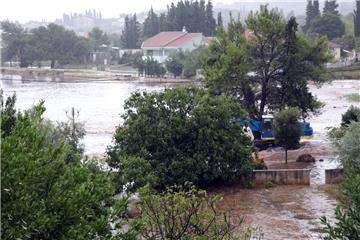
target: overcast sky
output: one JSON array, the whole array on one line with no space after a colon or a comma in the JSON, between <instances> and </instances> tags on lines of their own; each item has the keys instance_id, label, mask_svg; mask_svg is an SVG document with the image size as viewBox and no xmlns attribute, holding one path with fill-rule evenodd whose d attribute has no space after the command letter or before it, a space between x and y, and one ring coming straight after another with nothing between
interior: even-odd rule
<instances>
[{"instance_id":1,"label":"overcast sky","mask_svg":"<svg viewBox=\"0 0 360 240\"><path fill-rule=\"evenodd\" d=\"M152 5L155 10L165 9L168 4L172 2L177 2L177 0L54 0L1 0L2 3L0 7L0 18L3 19L16 20L22 23L31 20L42 20L53 21L57 18L61 18L63 13L68 13L72 12L83 13L87 9L96 9L102 12L103 17L118 17L120 13L131 13L135 12L148 11ZM212 0L213 4L222 3L229 3L236 2L233 0Z\"/></svg>"},{"instance_id":2,"label":"overcast sky","mask_svg":"<svg viewBox=\"0 0 360 240\"><path fill-rule=\"evenodd\" d=\"M102 16L106 18L111 17L118 17L120 13L131 13L144 11L148 11L151 6L156 10L164 10L168 4L172 2L177 2L177 0L1 0L2 3L0 7L0 20L7 19L14 21L18 21L22 23L26 22L30 20L35 20L39 21L44 20L49 21L53 21L57 18L61 18L63 13L71 13L69 12L83 13L87 9L96 9L102 11ZM216 5L221 3L228 4L235 2L250 2L254 1L273 2L283 2L287 1L290 2L293 0L212 0L213 4ZM351 0L339 0L336 2L349 1ZM298 1L308 1L306 0L295 0Z\"/></svg>"}]
</instances>

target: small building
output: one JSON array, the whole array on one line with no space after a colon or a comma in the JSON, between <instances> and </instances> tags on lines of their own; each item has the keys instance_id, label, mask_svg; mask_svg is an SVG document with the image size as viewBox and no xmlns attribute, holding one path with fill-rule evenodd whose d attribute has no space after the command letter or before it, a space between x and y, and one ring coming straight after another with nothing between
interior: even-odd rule
<instances>
[{"instance_id":1,"label":"small building","mask_svg":"<svg viewBox=\"0 0 360 240\"><path fill-rule=\"evenodd\" d=\"M341 60L341 58L342 46L338 44L331 42L330 43L329 41L328 46L332 53L334 57L334 60L337 62Z\"/></svg>"},{"instance_id":2,"label":"small building","mask_svg":"<svg viewBox=\"0 0 360 240\"><path fill-rule=\"evenodd\" d=\"M161 32L151 38L147 39L143 42L141 47L143 51L143 59L147 59L147 58L151 57L161 63L166 61L170 54L177 51L191 51L197 48L202 45L206 45L205 38L202 33L189 33L184 29L183 31Z\"/></svg>"}]
</instances>

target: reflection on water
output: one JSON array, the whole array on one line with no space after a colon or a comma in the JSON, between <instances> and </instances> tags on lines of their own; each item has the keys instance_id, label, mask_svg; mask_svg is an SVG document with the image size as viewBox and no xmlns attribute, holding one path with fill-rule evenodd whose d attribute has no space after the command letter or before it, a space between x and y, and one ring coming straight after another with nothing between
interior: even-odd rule
<instances>
[{"instance_id":1,"label":"reflection on water","mask_svg":"<svg viewBox=\"0 0 360 240\"><path fill-rule=\"evenodd\" d=\"M22 110L27 109L39 102L40 99L45 100L46 111L44 116L54 121L66 121L66 112L73 107L77 110L80 110L79 120L85 122L87 133L84 140L86 154L102 154L111 141L112 135L117 125L121 124L121 118L120 116L123 112L123 105L125 100L129 97L132 92L138 91L155 91L163 89L170 84L147 85L142 83L130 82L108 81L25 81L18 79L6 80L1 78L1 87L4 91L5 98L16 91L17 97L16 107Z\"/></svg>"}]
</instances>

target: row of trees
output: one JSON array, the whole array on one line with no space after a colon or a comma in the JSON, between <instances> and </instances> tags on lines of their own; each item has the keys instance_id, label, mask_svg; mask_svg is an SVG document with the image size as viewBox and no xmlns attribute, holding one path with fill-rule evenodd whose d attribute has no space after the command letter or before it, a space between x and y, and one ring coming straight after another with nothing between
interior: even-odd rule
<instances>
[{"instance_id":1,"label":"row of trees","mask_svg":"<svg viewBox=\"0 0 360 240\"><path fill-rule=\"evenodd\" d=\"M338 5L335 0L330 0L325 2L322 15L319 8L319 0L315 0L313 1L308 1L306 12L306 23L303 29L309 35L317 34L324 35L331 39L342 37L345 33L345 25L341 19L339 13L337 9Z\"/></svg>"},{"instance_id":2,"label":"row of trees","mask_svg":"<svg viewBox=\"0 0 360 240\"><path fill-rule=\"evenodd\" d=\"M15 61L20 62L20 67L26 67L35 64L40 66L42 61L50 61L51 69L59 65L74 63L78 64L85 63L89 60L89 53L92 51L100 50L103 44L108 45L110 42L109 37L102 31L98 28L94 28L89 34L89 38L86 38L78 36L72 31L66 29L62 26L54 24L49 24L48 26L35 28L29 31L25 29L18 24L7 21L1 22L3 48L1 53L3 62L10 62Z\"/></svg>"},{"instance_id":3,"label":"row of trees","mask_svg":"<svg viewBox=\"0 0 360 240\"><path fill-rule=\"evenodd\" d=\"M155 35L161 31L180 31L185 27L190 32L201 32L206 36L211 36L215 33L217 26L216 20L213 15L213 6L210 0L206 4L205 0L196 1L182 0L175 5L173 2L170 6L169 5L166 13L156 14L152 8L149 11L146 19L142 25L137 20L136 14L125 17L125 25L122 34L122 43L124 48L136 48L140 47L141 41ZM218 24L222 24L221 13L218 17Z\"/></svg>"},{"instance_id":4,"label":"row of trees","mask_svg":"<svg viewBox=\"0 0 360 240\"><path fill-rule=\"evenodd\" d=\"M355 37L360 37L360 1L357 0L356 3L356 9L354 11L354 29Z\"/></svg>"}]
</instances>

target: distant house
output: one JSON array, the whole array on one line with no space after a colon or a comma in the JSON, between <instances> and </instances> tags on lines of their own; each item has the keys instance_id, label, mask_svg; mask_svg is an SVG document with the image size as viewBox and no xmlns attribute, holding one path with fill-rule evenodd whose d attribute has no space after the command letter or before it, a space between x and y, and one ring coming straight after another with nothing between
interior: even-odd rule
<instances>
[{"instance_id":1,"label":"distant house","mask_svg":"<svg viewBox=\"0 0 360 240\"><path fill-rule=\"evenodd\" d=\"M143 42L141 47L143 51L143 59L151 57L161 63L165 62L171 53L178 51L191 51L197 48L202 45L206 45L209 39L205 38L202 33L189 33L184 29L183 31L165 32L161 32L154 36L148 39Z\"/></svg>"},{"instance_id":2,"label":"distant house","mask_svg":"<svg viewBox=\"0 0 360 240\"><path fill-rule=\"evenodd\" d=\"M329 41L328 46L332 53L334 57L335 62L336 61L340 61L341 59L342 46L338 44L331 42L330 43Z\"/></svg>"}]
</instances>

